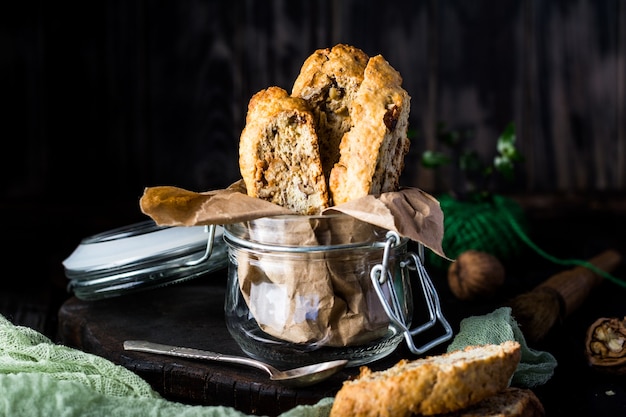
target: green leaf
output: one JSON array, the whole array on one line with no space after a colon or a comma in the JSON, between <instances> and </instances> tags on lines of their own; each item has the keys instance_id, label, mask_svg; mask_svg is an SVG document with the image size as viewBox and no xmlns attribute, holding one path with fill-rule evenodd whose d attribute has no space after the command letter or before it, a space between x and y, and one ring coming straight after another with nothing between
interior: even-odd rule
<instances>
[{"instance_id":1,"label":"green leaf","mask_svg":"<svg viewBox=\"0 0 626 417\"><path fill-rule=\"evenodd\" d=\"M475 173L479 172L483 169L483 165L480 159L478 154L474 151L464 151L459 157L459 165L460 169L468 173Z\"/></svg>"},{"instance_id":2,"label":"green leaf","mask_svg":"<svg viewBox=\"0 0 626 417\"><path fill-rule=\"evenodd\" d=\"M516 137L514 121L507 125L505 129L498 139L497 144L497 148L498 154L494 158L493 164L495 169L503 175L506 179L511 180L514 175L514 163L523 159L521 155L515 146Z\"/></svg>"},{"instance_id":3,"label":"green leaf","mask_svg":"<svg viewBox=\"0 0 626 417\"><path fill-rule=\"evenodd\" d=\"M451 158L444 154L440 152L426 150L422 155L422 159L421 161L423 166L427 168L438 168L438 167L450 164Z\"/></svg>"},{"instance_id":4,"label":"green leaf","mask_svg":"<svg viewBox=\"0 0 626 417\"><path fill-rule=\"evenodd\" d=\"M455 130L448 130L446 124L443 122L439 122L437 125L437 132L436 130L437 139L443 144L449 147L454 148L458 146L462 139L460 133Z\"/></svg>"},{"instance_id":5,"label":"green leaf","mask_svg":"<svg viewBox=\"0 0 626 417\"><path fill-rule=\"evenodd\" d=\"M494 159L494 166L496 170L502 174L505 178L509 179L509 180L513 178L514 170L514 165L512 160L506 157L496 156Z\"/></svg>"},{"instance_id":6,"label":"green leaf","mask_svg":"<svg viewBox=\"0 0 626 417\"><path fill-rule=\"evenodd\" d=\"M502 134L499 137L497 143L497 150L499 154L512 160L518 160L522 158L518 151L515 147L516 135L515 130L515 126L514 122L510 122L506 127Z\"/></svg>"}]
</instances>

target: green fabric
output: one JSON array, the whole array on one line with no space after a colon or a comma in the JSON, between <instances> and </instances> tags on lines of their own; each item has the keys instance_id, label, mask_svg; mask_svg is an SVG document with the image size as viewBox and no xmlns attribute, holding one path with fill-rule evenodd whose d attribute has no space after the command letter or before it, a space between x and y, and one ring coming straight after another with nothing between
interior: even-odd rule
<instances>
[{"instance_id":1,"label":"green fabric","mask_svg":"<svg viewBox=\"0 0 626 417\"><path fill-rule=\"evenodd\" d=\"M56 344L41 334L27 327L16 326L0 315L0 416L41 417L57 416L62 417L82 416L149 417L242 417L247 415L232 408L217 406L193 406L169 401L163 398L136 374L101 357ZM297 406L280 417L328 417L333 398L326 398L311 406Z\"/></svg>"},{"instance_id":2,"label":"green fabric","mask_svg":"<svg viewBox=\"0 0 626 417\"><path fill-rule=\"evenodd\" d=\"M519 342L522 350L521 360L511 380L511 385L530 388L544 384L551 378L557 365L557 361L550 353L535 350L529 347L517 323L512 316L510 307L502 307L486 315L467 317L461 321L459 332L447 348L448 352L460 349L470 345L493 343L498 344L508 340L514 340Z\"/></svg>"}]
</instances>

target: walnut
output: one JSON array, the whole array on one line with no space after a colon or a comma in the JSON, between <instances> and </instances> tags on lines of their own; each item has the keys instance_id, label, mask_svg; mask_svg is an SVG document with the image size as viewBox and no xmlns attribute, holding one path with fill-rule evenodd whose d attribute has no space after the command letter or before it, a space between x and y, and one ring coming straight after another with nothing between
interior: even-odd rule
<instances>
[{"instance_id":1,"label":"walnut","mask_svg":"<svg viewBox=\"0 0 626 417\"><path fill-rule=\"evenodd\" d=\"M448 270L448 283L451 291L459 300L470 300L480 298L488 298L494 295L504 282L505 278L505 271L501 262L494 256L488 253L475 250L467 250L459 255L456 260L450 266Z\"/></svg>"},{"instance_id":2,"label":"walnut","mask_svg":"<svg viewBox=\"0 0 626 417\"><path fill-rule=\"evenodd\" d=\"M609 373L616 374L626 374L626 316L624 319L612 318L600 318L593 323L587 330L585 345L585 351L589 364L595 369Z\"/></svg>"}]
</instances>

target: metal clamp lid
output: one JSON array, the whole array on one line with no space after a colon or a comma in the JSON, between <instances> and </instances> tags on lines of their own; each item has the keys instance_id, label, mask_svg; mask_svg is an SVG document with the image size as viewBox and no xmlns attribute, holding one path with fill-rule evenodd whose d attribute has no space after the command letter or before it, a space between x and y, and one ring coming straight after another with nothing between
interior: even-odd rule
<instances>
[{"instance_id":1,"label":"metal clamp lid","mask_svg":"<svg viewBox=\"0 0 626 417\"><path fill-rule=\"evenodd\" d=\"M63 261L66 277L71 280L67 288L79 298L94 299L115 296L144 289L162 286L190 279L211 271L223 268L227 265L227 250L222 238L223 230L221 226L166 227L157 225L150 220L115 229L85 238L81 242L71 255Z\"/></svg>"}]
</instances>

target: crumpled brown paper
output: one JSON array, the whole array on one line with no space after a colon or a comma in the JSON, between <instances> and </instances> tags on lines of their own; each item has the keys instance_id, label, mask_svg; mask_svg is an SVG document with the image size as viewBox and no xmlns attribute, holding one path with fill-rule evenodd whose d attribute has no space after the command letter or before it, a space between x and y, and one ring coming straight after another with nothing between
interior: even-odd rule
<instances>
[{"instance_id":1,"label":"crumpled brown paper","mask_svg":"<svg viewBox=\"0 0 626 417\"><path fill-rule=\"evenodd\" d=\"M226 189L199 193L172 186L159 186L146 188L140 200L140 209L159 225L180 226L190 226L214 224L218 225L231 224L264 217L295 213L285 208L257 198L250 197L246 194L244 182L240 180ZM438 255L446 258L442 246L444 231L444 216L438 201L427 193L415 188L405 188L396 192L383 193L379 196L371 195L326 209L323 213L341 212L363 221L389 230L396 231L399 235L420 243Z\"/></svg>"},{"instance_id":2,"label":"crumpled brown paper","mask_svg":"<svg viewBox=\"0 0 626 417\"><path fill-rule=\"evenodd\" d=\"M263 331L280 339L295 343L313 343L323 346L350 346L383 337L389 322L369 279L369 271L374 264L381 261L379 253L364 256L360 253L337 256L330 251L319 258L311 257L305 259L264 257L253 252L239 251L237 272L240 290L252 314ZM221 225L254 221L256 226L250 228L251 238L258 242L288 245L333 245L360 241L369 234L372 226L395 231L401 236L419 242L445 258L441 244L443 236L443 214L437 200L421 190L409 188L376 196L369 196L327 209L322 214L344 213L354 220L327 226L313 218L302 216L303 221L288 224L289 230L261 226L271 216L295 214L289 210L260 199L246 196L244 182L240 181L223 190L198 193L171 186L146 188L140 202L141 210L160 225L187 226L214 224ZM278 242L267 242L277 237L282 240ZM265 231L269 232L267 236L255 235Z\"/></svg>"}]
</instances>

